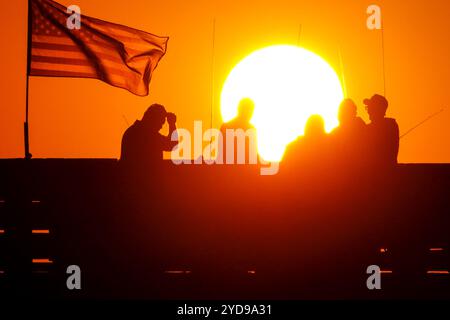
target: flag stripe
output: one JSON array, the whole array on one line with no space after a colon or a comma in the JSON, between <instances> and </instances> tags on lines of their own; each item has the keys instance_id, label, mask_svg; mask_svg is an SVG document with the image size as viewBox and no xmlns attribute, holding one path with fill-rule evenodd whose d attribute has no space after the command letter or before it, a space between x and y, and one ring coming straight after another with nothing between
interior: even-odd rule
<instances>
[{"instance_id":1,"label":"flag stripe","mask_svg":"<svg viewBox=\"0 0 450 320\"><path fill-rule=\"evenodd\" d=\"M71 71L85 73L90 73L97 74L96 69L91 66L84 65L84 66L79 65L65 64L50 63L44 62L33 62L31 67L34 69L50 70L65 71Z\"/></svg>"},{"instance_id":2,"label":"flag stripe","mask_svg":"<svg viewBox=\"0 0 450 320\"><path fill-rule=\"evenodd\" d=\"M70 51L50 50L32 48L32 56L40 56L47 57L64 58L81 59L88 60L85 54L79 51ZM107 54L96 52L95 56L103 60L113 62L119 64L123 64L123 59L119 57L115 57Z\"/></svg>"},{"instance_id":3,"label":"flag stripe","mask_svg":"<svg viewBox=\"0 0 450 320\"><path fill-rule=\"evenodd\" d=\"M30 70L30 74L34 76L38 76L57 77L73 77L92 78L96 78L96 74L91 73L87 73L70 71L63 71L53 70L43 69L33 68Z\"/></svg>"},{"instance_id":4,"label":"flag stripe","mask_svg":"<svg viewBox=\"0 0 450 320\"><path fill-rule=\"evenodd\" d=\"M53 77L63 77L86 78L92 78L99 79L98 75L91 72L83 72L69 71L65 71L50 69L32 68L29 73L34 76ZM115 83L122 87L127 85L127 81L123 77L116 75L108 75L113 79Z\"/></svg>"},{"instance_id":5,"label":"flag stripe","mask_svg":"<svg viewBox=\"0 0 450 320\"><path fill-rule=\"evenodd\" d=\"M51 37L54 39L33 40L32 45L33 48L45 49L52 50L75 51L82 51L73 41L65 41L62 39L57 39L60 37ZM97 42L89 42L84 42L91 51L99 51L105 53L114 53L120 55L117 47L110 44L101 44ZM125 46L124 49L125 49L124 54L131 56L139 55L143 53L143 49L137 49ZM147 52L155 49L150 46L146 46Z\"/></svg>"},{"instance_id":6,"label":"flag stripe","mask_svg":"<svg viewBox=\"0 0 450 320\"><path fill-rule=\"evenodd\" d=\"M99 76L99 72L92 66L88 65L70 64L66 63L50 62L33 62L31 66L32 69L49 70L61 71L62 72L68 71L72 71L80 73L89 73ZM121 69L116 69L107 65L108 73L105 77L112 79L114 75L120 77L124 78L124 76L127 76L129 82L133 80L136 76L131 73L127 74Z\"/></svg>"},{"instance_id":7,"label":"flag stripe","mask_svg":"<svg viewBox=\"0 0 450 320\"><path fill-rule=\"evenodd\" d=\"M84 59L65 58L48 56L44 56L32 55L33 64L36 62L52 63L57 64L66 64L82 66L92 66L92 65L88 60Z\"/></svg>"},{"instance_id":8,"label":"flag stripe","mask_svg":"<svg viewBox=\"0 0 450 320\"><path fill-rule=\"evenodd\" d=\"M73 45L59 44L49 43L33 42L32 44L32 48L43 49L53 50L62 51L73 51L80 52L80 49L77 47Z\"/></svg>"},{"instance_id":9,"label":"flag stripe","mask_svg":"<svg viewBox=\"0 0 450 320\"><path fill-rule=\"evenodd\" d=\"M51 43L62 44L70 45L74 45L75 43L72 39L68 37L58 36L35 35L34 35L33 36L32 38L33 42Z\"/></svg>"},{"instance_id":10,"label":"flag stripe","mask_svg":"<svg viewBox=\"0 0 450 320\"><path fill-rule=\"evenodd\" d=\"M33 47L31 51L33 56L49 56L62 57L73 58L84 59L86 58L84 54L79 51L68 51L52 50L37 48Z\"/></svg>"},{"instance_id":11,"label":"flag stripe","mask_svg":"<svg viewBox=\"0 0 450 320\"><path fill-rule=\"evenodd\" d=\"M89 60L54 57L38 56L33 55L32 57L33 59L31 65L32 68L42 69L42 66L45 65L44 69L67 70L71 70L77 67L81 68L84 67L86 71L88 67L93 70L96 69ZM136 78L136 76L130 69L126 69L120 68L123 63L119 63L112 61L102 60L102 67L106 67L110 73L122 76L122 77L126 75L130 78Z\"/></svg>"},{"instance_id":12,"label":"flag stripe","mask_svg":"<svg viewBox=\"0 0 450 320\"><path fill-rule=\"evenodd\" d=\"M129 51L141 52L142 50L154 48L156 44L140 39L140 41L134 41L131 46L127 43L132 41L121 41L121 38L114 38L115 42L108 41L108 40L94 34L92 38L82 38L83 43L95 45L102 47L110 48L116 50L118 45L124 45L126 50ZM65 36L38 35L33 35L33 41L59 44L76 45L76 42L69 37ZM108 34L108 37L112 37L112 35Z\"/></svg>"}]
</instances>

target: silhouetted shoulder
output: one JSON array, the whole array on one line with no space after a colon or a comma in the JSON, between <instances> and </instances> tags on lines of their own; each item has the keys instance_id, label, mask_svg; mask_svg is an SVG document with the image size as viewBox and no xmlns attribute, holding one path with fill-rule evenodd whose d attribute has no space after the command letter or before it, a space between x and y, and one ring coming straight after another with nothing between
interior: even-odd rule
<instances>
[{"instance_id":1,"label":"silhouetted shoulder","mask_svg":"<svg viewBox=\"0 0 450 320\"><path fill-rule=\"evenodd\" d=\"M125 137L132 136L140 131L140 121L134 121L136 122L132 125L125 131L124 136Z\"/></svg>"},{"instance_id":2,"label":"silhouetted shoulder","mask_svg":"<svg viewBox=\"0 0 450 320\"><path fill-rule=\"evenodd\" d=\"M369 127L373 128L373 130L380 131L378 130L387 131L398 131L399 129L398 123L397 123L396 119L390 118L385 118L380 121L376 123L373 123L369 124Z\"/></svg>"},{"instance_id":3,"label":"silhouetted shoulder","mask_svg":"<svg viewBox=\"0 0 450 320\"><path fill-rule=\"evenodd\" d=\"M394 137L394 139L398 140L399 138L399 128L398 124L396 120L392 118L386 118L386 124L388 128L392 133L392 134Z\"/></svg>"},{"instance_id":4,"label":"silhouetted shoulder","mask_svg":"<svg viewBox=\"0 0 450 320\"><path fill-rule=\"evenodd\" d=\"M138 119L134 124L129 127L124 133L122 139L121 151L121 155L120 159L121 161L128 160L133 157L135 156L136 150L135 142L134 141L139 134L140 128L140 122Z\"/></svg>"},{"instance_id":5,"label":"silhouetted shoulder","mask_svg":"<svg viewBox=\"0 0 450 320\"><path fill-rule=\"evenodd\" d=\"M396 119L392 118L385 118L386 123L391 126L396 127L398 127L398 123L397 123Z\"/></svg>"},{"instance_id":6,"label":"silhouetted shoulder","mask_svg":"<svg viewBox=\"0 0 450 320\"><path fill-rule=\"evenodd\" d=\"M301 144L302 144L302 139L303 138L299 137L298 138L287 145L285 150L285 155L296 150L296 149L300 148Z\"/></svg>"}]
</instances>

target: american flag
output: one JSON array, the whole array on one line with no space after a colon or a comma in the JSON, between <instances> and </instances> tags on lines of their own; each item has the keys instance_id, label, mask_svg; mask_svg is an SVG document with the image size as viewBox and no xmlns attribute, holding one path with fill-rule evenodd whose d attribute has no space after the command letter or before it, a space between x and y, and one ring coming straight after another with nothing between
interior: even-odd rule
<instances>
[{"instance_id":1,"label":"american flag","mask_svg":"<svg viewBox=\"0 0 450 320\"><path fill-rule=\"evenodd\" d=\"M149 92L149 83L153 72L166 51L168 38L158 36L142 31L121 25L81 15L81 29L71 29L67 28L67 20L73 13L67 13L67 7L50 0L31 0L29 9L31 14L31 52L29 64L29 75L35 76L93 78L101 80L111 85L125 89L139 96L146 96Z\"/></svg>"}]
</instances>

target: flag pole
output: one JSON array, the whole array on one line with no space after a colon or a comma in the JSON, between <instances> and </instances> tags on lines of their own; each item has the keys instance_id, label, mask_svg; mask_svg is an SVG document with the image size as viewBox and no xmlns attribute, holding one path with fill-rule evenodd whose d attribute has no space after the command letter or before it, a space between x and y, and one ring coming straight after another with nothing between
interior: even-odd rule
<instances>
[{"instance_id":1,"label":"flag pole","mask_svg":"<svg viewBox=\"0 0 450 320\"><path fill-rule=\"evenodd\" d=\"M28 22L27 29L27 59L26 82L26 106L25 111L24 134L25 159L29 160L32 156L30 152L29 143L29 115L28 117L29 111L29 78L31 62L31 51L32 27L31 0L28 0L28 15L27 24Z\"/></svg>"}]
</instances>

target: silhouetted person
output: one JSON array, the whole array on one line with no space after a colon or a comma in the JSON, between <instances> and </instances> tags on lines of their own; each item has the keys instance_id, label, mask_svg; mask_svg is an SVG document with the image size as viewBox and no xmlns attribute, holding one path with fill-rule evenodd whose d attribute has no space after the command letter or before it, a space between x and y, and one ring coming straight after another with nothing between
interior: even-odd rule
<instances>
[{"instance_id":1,"label":"silhouetted person","mask_svg":"<svg viewBox=\"0 0 450 320\"><path fill-rule=\"evenodd\" d=\"M245 147L245 162L247 165L251 161L257 161L257 154L256 131L255 127L250 122L253 115L255 106L253 101L248 98L244 98L239 103L237 116L229 122L223 124L220 129L223 137L223 146L222 150L223 154L223 162L227 164L227 130L234 130L235 135L239 135L238 131L242 130L240 134L245 134L245 139L234 136L233 140L234 146L234 164L238 164L238 152L239 148ZM241 143L245 143L245 146L239 145Z\"/></svg>"},{"instance_id":2,"label":"silhouetted person","mask_svg":"<svg viewBox=\"0 0 450 320\"><path fill-rule=\"evenodd\" d=\"M326 158L329 152L328 148L329 148L328 138L326 132L323 118L319 115L313 115L308 120L305 126L305 132L304 136L299 138L287 146L283 161L288 167L300 170L302 166L309 166L322 165L326 162Z\"/></svg>"},{"instance_id":3,"label":"silhouetted person","mask_svg":"<svg viewBox=\"0 0 450 320\"><path fill-rule=\"evenodd\" d=\"M162 105L158 104L152 104L144 114L142 120L138 120L125 131L122 140L121 157L120 162L127 167L132 168L136 167L140 169L157 165L162 164L163 158L163 151L171 151L179 142L171 140L172 133L176 130L176 116L172 113L168 113ZM169 125L169 132L167 137L159 133L166 121L166 118Z\"/></svg>"},{"instance_id":4,"label":"silhouetted person","mask_svg":"<svg viewBox=\"0 0 450 320\"><path fill-rule=\"evenodd\" d=\"M339 108L339 112L338 116L339 120L339 127L333 130L331 136L336 159L341 164L348 164L353 165L360 161L364 154L364 146L366 143L366 135L367 127L365 123L361 118L357 116L357 107L353 100L349 99L344 99Z\"/></svg>"},{"instance_id":5,"label":"silhouetted person","mask_svg":"<svg viewBox=\"0 0 450 320\"><path fill-rule=\"evenodd\" d=\"M357 107L352 99L344 99L339 108L339 112L338 117L340 126L334 130L332 134L345 134L343 135L360 133L365 130L366 125L364 121L359 117L357 115Z\"/></svg>"},{"instance_id":6,"label":"silhouetted person","mask_svg":"<svg viewBox=\"0 0 450 320\"><path fill-rule=\"evenodd\" d=\"M319 115L312 115L308 120L306 124L305 129L304 141L307 141L314 144L322 142L326 137L325 126L323 118Z\"/></svg>"},{"instance_id":7,"label":"silhouetted person","mask_svg":"<svg viewBox=\"0 0 450 320\"><path fill-rule=\"evenodd\" d=\"M388 106L388 102L386 98L376 93L372 98L363 100L370 118L371 122L368 126L368 141L371 152L371 164L382 166L393 166L397 164L397 159L399 148L399 128L395 119L387 118L385 117Z\"/></svg>"}]
</instances>

